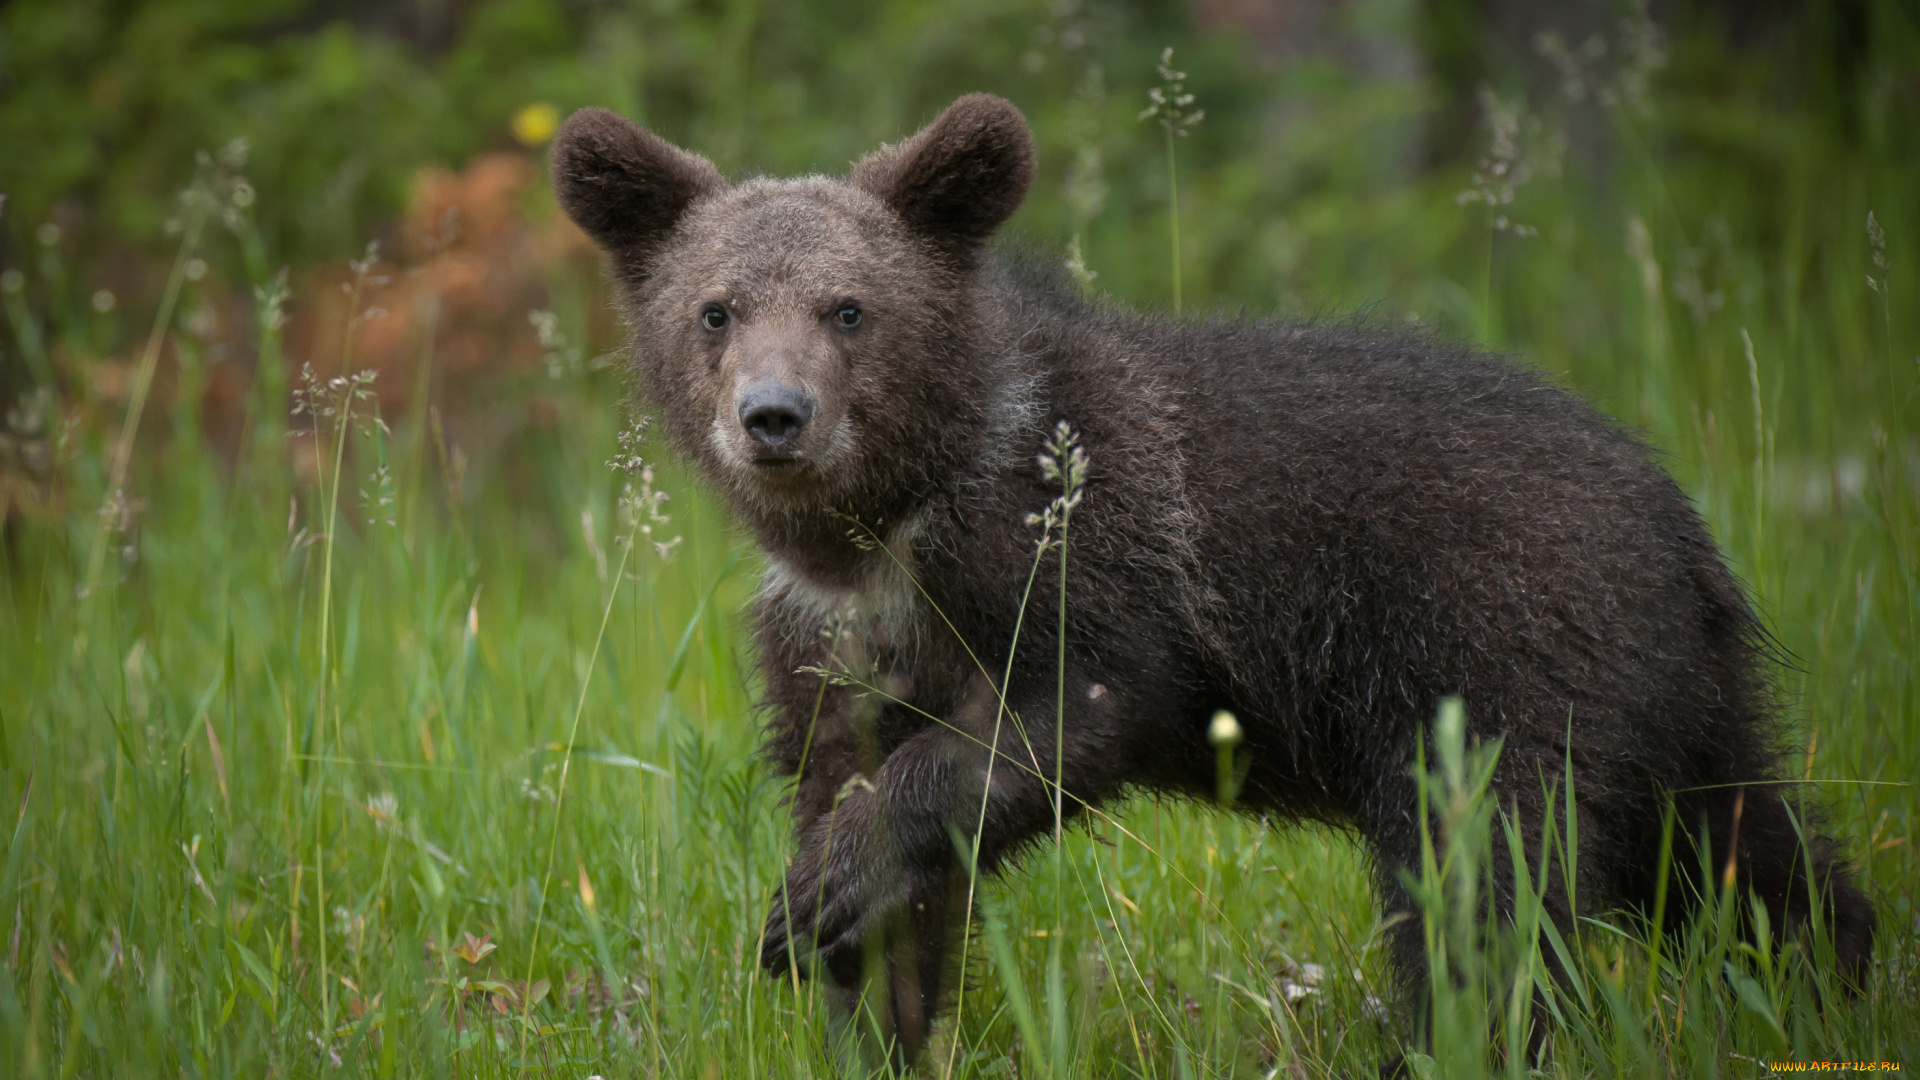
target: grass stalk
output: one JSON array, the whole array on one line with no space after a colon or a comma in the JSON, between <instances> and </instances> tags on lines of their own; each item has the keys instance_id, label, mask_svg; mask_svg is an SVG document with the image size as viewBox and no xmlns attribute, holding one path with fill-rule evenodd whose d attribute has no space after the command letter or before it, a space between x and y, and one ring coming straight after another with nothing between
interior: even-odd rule
<instances>
[{"instance_id":1,"label":"grass stalk","mask_svg":"<svg viewBox=\"0 0 1920 1080\"><path fill-rule=\"evenodd\" d=\"M1168 201L1168 216L1170 240L1170 264L1174 313L1181 313L1183 306L1179 200L1175 141L1175 132L1170 126L1165 132L1165 142L1169 196Z\"/></svg>"},{"instance_id":2,"label":"grass stalk","mask_svg":"<svg viewBox=\"0 0 1920 1080\"><path fill-rule=\"evenodd\" d=\"M1067 619L1070 507L1061 514L1057 545L1059 555L1056 630L1055 767L1053 776L1055 910L1049 937L1047 980L1050 1028L1051 1075L1058 1079L1067 1075L1069 1050L1063 965L1066 922L1064 906L1066 890L1064 831L1064 734L1067 721L1064 704L1067 672Z\"/></svg>"},{"instance_id":3,"label":"grass stalk","mask_svg":"<svg viewBox=\"0 0 1920 1080\"><path fill-rule=\"evenodd\" d=\"M609 588L570 723L554 799L554 818L543 868L539 901L535 911L533 935L529 948L527 972L521 993L520 1057L526 1061L526 1041L532 1004L531 984L534 964L539 955L538 949L553 864L557 851L557 842L564 811L564 802L580 723L613 608L626 574L626 568L635 545L631 534L625 544L615 572L611 577Z\"/></svg>"},{"instance_id":4,"label":"grass stalk","mask_svg":"<svg viewBox=\"0 0 1920 1080\"><path fill-rule=\"evenodd\" d=\"M86 602L100 583L113 515L105 508L124 497L134 444L152 385L162 347L186 278L186 265L197 249L209 209L206 197L190 197L182 235L132 381L127 409L107 462L106 490L82 589L82 611L75 639L76 656L84 648L87 633Z\"/></svg>"}]
</instances>

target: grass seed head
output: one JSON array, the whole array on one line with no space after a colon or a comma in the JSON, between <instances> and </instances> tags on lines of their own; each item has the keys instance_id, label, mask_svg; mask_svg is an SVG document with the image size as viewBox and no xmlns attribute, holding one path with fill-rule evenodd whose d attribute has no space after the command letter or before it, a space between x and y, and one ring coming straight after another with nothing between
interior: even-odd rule
<instances>
[{"instance_id":1,"label":"grass seed head","mask_svg":"<svg viewBox=\"0 0 1920 1080\"><path fill-rule=\"evenodd\" d=\"M1043 547L1053 542L1056 530L1064 531L1072 513L1083 497L1089 459L1069 421L1061 419L1035 460L1044 478L1061 484L1061 494L1055 497L1042 512L1028 514L1025 520L1029 526L1039 525L1042 529L1042 536L1038 542Z\"/></svg>"},{"instance_id":2,"label":"grass seed head","mask_svg":"<svg viewBox=\"0 0 1920 1080\"><path fill-rule=\"evenodd\" d=\"M1870 210L1867 215L1866 227L1870 245L1872 262L1880 272L1878 277L1870 273L1866 277L1868 287L1876 292L1886 295L1888 273L1890 266L1886 253L1884 229L1877 220L1874 212Z\"/></svg>"},{"instance_id":3,"label":"grass seed head","mask_svg":"<svg viewBox=\"0 0 1920 1080\"><path fill-rule=\"evenodd\" d=\"M1196 96L1185 88L1186 73L1172 68L1173 49L1170 45L1163 50L1156 69L1163 82L1148 90L1150 105L1138 114L1138 121L1156 120L1170 135L1185 137L1190 129L1204 119L1205 110L1195 108Z\"/></svg>"},{"instance_id":4,"label":"grass seed head","mask_svg":"<svg viewBox=\"0 0 1920 1080\"><path fill-rule=\"evenodd\" d=\"M1531 237L1539 235L1536 227L1514 223L1500 208L1513 203L1518 189L1532 180L1534 165L1531 157L1521 152L1520 139L1525 112L1523 99L1503 100L1488 87L1483 86L1478 95L1491 133L1490 146L1472 176L1472 185L1456 194L1456 205L1483 203L1493 212L1492 227L1497 231L1512 231L1516 236Z\"/></svg>"}]
</instances>

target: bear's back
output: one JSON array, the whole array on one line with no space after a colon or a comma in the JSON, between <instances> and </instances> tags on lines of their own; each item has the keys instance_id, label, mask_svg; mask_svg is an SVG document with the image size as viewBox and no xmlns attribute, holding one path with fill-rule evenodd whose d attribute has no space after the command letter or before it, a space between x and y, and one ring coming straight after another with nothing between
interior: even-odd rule
<instances>
[{"instance_id":1,"label":"bear's back","mask_svg":"<svg viewBox=\"0 0 1920 1080\"><path fill-rule=\"evenodd\" d=\"M1440 682L1516 680L1599 704L1644 699L1649 678L1676 688L1701 675L1729 690L1747 677L1735 642L1710 640L1708 624L1719 619L1734 638L1750 633L1751 613L1692 506L1641 441L1578 397L1513 361L1449 344L1430 334L1387 330L1358 321L1177 320L1083 302L1049 279L1015 279L1019 333L1045 368L1047 406L1040 423L1069 418L1084 429L1094 465L1086 513L1109 492L1132 503L1109 527L1151 539L1156 534L1121 519L1164 501L1141 494L1165 479L1140 472L1177 471L1196 596L1186 608L1220 615L1204 634L1232 651L1290 656L1290 691L1401 680L1414 669ZM1403 687L1423 710L1432 687ZM1257 665L1238 654L1229 661L1243 677Z\"/></svg>"}]
</instances>

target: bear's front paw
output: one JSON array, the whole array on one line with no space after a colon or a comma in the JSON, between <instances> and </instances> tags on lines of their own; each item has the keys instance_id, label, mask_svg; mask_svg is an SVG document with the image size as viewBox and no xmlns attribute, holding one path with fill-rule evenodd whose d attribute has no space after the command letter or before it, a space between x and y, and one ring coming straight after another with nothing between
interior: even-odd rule
<instances>
[{"instance_id":1,"label":"bear's front paw","mask_svg":"<svg viewBox=\"0 0 1920 1080\"><path fill-rule=\"evenodd\" d=\"M868 798L844 800L837 812L814 824L802 838L801 848L780 891L774 897L762 941L761 964L772 973L782 976L796 962L806 971L809 960L817 960L840 987L855 986L861 974L863 945L871 930L884 926L913 892L913 871L903 863L887 832L878 826Z\"/></svg>"}]
</instances>

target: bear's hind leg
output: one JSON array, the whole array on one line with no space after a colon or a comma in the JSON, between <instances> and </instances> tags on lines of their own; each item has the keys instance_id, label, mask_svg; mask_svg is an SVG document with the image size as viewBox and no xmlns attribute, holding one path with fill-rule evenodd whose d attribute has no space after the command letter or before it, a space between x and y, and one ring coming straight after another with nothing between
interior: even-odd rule
<instances>
[{"instance_id":1,"label":"bear's hind leg","mask_svg":"<svg viewBox=\"0 0 1920 1080\"><path fill-rule=\"evenodd\" d=\"M1513 950L1530 948L1515 924L1518 895L1544 889L1531 902L1540 904L1540 915L1567 938L1574 932L1562 869L1554 856L1543 876L1538 861L1543 850L1542 834L1551 811L1540 789L1519 781L1503 784L1498 774L1489 795L1503 807L1490 823L1487 848L1479 854L1489 860L1473 873L1478 883L1488 871L1494 891L1491 924L1485 924L1485 898L1475 903L1474 920L1487 937L1477 937L1470 947L1488 949L1488 958L1504 964L1519 959ZM1401 879L1403 873L1418 875L1422 864L1422 842L1417 817L1388 816L1383 827L1365 828L1375 856L1376 883L1390 959L1402 989L1402 1008L1411 1021L1411 1045L1424 1052L1432 1050L1434 994L1439 988L1428 960L1425 915ZM1503 1056L1508 1045L1517 1046L1530 1067L1546 1048L1548 1011L1544 990L1535 989L1531 1014L1512 1045L1491 1025L1481 1038L1493 1040L1495 1052ZM1503 1024L1510 1014L1504 988L1492 984L1485 989L1493 998L1485 1015ZM1432 826L1432 840L1443 863L1447 860L1445 829L1437 819ZM1556 954L1541 946L1551 978L1564 979ZM1447 973L1457 991L1464 986L1461 968ZM1607 834L1597 825L1590 830L1595 844L1605 844ZM1515 867L1512 843L1519 844L1522 865ZM1405 798L1414 802L1412 778L1408 779ZM1515 874L1527 875L1527 889L1521 890ZM1538 775L1537 770L1515 770L1516 775ZM1517 830L1511 840L1506 829Z\"/></svg>"},{"instance_id":2,"label":"bear's hind leg","mask_svg":"<svg viewBox=\"0 0 1920 1080\"><path fill-rule=\"evenodd\" d=\"M1876 919L1870 900L1852 880L1852 873L1832 840L1818 831L1818 818L1793 805L1782 786L1765 784L1742 787L1707 789L1682 798L1677 821L1692 823L1693 865L1705 865L1711 872L1710 888L1722 886L1730 862L1742 900L1750 892L1765 904L1775 947L1795 938L1811 951L1815 924L1831 947L1835 973L1850 992L1862 991L1869 972ZM1701 897L1701 885L1691 882L1688 888L1670 887L1671 903L1666 921L1669 934L1683 930ZM1687 874L1686 864L1676 857L1675 875ZM1686 846L1676 837L1676 856Z\"/></svg>"}]
</instances>

